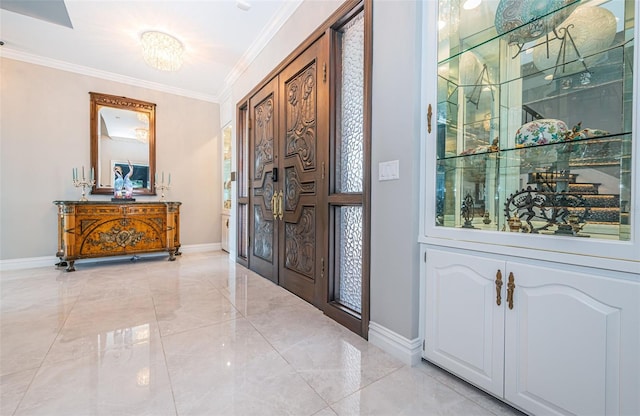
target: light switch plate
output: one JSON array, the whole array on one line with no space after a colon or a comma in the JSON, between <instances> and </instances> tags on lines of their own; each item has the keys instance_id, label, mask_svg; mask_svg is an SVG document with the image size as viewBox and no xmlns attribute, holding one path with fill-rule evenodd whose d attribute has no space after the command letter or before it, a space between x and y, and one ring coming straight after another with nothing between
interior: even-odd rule
<instances>
[{"instance_id":1,"label":"light switch plate","mask_svg":"<svg viewBox=\"0 0 640 416\"><path fill-rule=\"evenodd\" d=\"M391 160L393 161L381 162L379 164L379 181L395 180L399 179L399 160Z\"/></svg>"}]
</instances>

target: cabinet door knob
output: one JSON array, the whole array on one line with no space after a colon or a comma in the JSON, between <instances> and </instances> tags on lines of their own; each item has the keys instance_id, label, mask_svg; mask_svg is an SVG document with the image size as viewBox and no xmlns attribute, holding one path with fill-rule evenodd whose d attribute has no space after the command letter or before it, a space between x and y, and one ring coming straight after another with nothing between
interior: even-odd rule
<instances>
[{"instance_id":1,"label":"cabinet door knob","mask_svg":"<svg viewBox=\"0 0 640 416\"><path fill-rule=\"evenodd\" d=\"M507 300L509 309L513 309L513 298L515 286L514 280L514 276L512 272L511 271L508 278L507 291Z\"/></svg>"},{"instance_id":2,"label":"cabinet door knob","mask_svg":"<svg viewBox=\"0 0 640 416\"><path fill-rule=\"evenodd\" d=\"M496 274L496 278L495 282L496 288L496 303L499 307L501 304L501 289L503 285L502 278L501 270L498 270Z\"/></svg>"}]
</instances>

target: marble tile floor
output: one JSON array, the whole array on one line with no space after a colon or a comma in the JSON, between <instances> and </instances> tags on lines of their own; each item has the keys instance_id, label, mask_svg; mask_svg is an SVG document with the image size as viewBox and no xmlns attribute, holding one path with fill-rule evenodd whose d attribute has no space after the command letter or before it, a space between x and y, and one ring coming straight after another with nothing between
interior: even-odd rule
<instances>
[{"instance_id":1,"label":"marble tile floor","mask_svg":"<svg viewBox=\"0 0 640 416\"><path fill-rule=\"evenodd\" d=\"M426 362L414 367L407 366L341 326L301 299L230 260L226 252L186 253L173 263L162 257L142 257L139 261L78 262L74 273L52 267L2 272L0 283L0 415L88 416L93 415L261 415L522 415L517 411Z\"/></svg>"}]
</instances>

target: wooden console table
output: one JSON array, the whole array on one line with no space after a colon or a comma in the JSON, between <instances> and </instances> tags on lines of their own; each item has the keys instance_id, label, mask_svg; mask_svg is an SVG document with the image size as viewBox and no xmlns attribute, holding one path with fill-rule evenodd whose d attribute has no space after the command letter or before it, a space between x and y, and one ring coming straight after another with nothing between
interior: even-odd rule
<instances>
[{"instance_id":1,"label":"wooden console table","mask_svg":"<svg viewBox=\"0 0 640 416\"><path fill-rule=\"evenodd\" d=\"M58 250L56 255L61 261L57 266L67 266L67 271L74 271L75 260L80 259L168 251L170 262L179 254L180 241L179 236L179 208L182 202L172 202L156 201L152 202L100 201L53 201L58 207Z\"/></svg>"}]
</instances>

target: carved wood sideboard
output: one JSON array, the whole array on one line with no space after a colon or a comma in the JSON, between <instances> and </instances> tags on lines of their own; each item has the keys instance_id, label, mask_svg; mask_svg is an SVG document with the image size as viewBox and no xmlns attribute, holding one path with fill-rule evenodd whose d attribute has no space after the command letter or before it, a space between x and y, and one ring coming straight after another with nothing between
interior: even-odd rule
<instances>
[{"instance_id":1,"label":"carved wood sideboard","mask_svg":"<svg viewBox=\"0 0 640 416\"><path fill-rule=\"evenodd\" d=\"M80 259L167 251L172 262L179 253L180 242L179 233L180 227L179 210L181 203L158 201L151 202L97 201L53 201L58 207L58 250L56 255L61 260L58 266L67 266L67 271L74 271L75 260Z\"/></svg>"}]
</instances>

